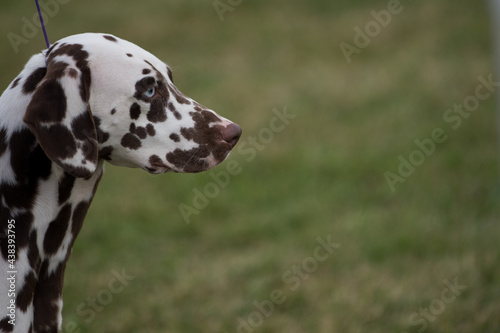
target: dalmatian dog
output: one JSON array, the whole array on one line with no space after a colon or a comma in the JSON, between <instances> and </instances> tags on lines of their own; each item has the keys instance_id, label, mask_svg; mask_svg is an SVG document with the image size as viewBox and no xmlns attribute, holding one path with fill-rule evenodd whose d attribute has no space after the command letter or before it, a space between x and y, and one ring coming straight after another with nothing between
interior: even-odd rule
<instances>
[{"instance_id":1,"label":"dalmatian dog","mask_svg":"<svg viewBox=\"0 0 500 333\"><path fill-rule=\"evenodd\" d=\"M227 157L241 135L241 127L182 94L174 85L170 68L150 53L135 45L112 35L88 33L64 38L30 59L24 69L0 97L0 332L59 332L61 328L62 293L65 267L75 240L103 173L104 161L120 166L140 168L150 173L158 174L170 171L195 173L207 170L219 164Z\"/></svg>"}]
</instances>

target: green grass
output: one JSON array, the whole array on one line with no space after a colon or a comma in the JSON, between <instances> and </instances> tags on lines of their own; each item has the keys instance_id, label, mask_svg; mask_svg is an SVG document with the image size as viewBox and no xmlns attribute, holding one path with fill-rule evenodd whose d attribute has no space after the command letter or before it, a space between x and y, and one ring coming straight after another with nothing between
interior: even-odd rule
<instances>
[{"instance_id":1,"label":"green grass","mask_svg":"<svg viewBox=\"0 0 500 333\"><path fill-rule=\"evenodd\" d=\"M296 115L285 128L252 154L238 148L230 157L241 169L187 225L178 205L192 205L196 190L202 191L214 181L210 174L168 174L154 177L137 170L118 168L109 165L76 243L66 274L64 315L66 332L349 332L500 332L500 246L500 196L495 98L487 98L455 131L442 118L447 110L474 93L480 77L493 73L488 12L481 1L402 2L404 8L348 65L339 46L342 41L353 44L355 26L362 27L372 19L369 11L386 9L388 1L313 1L309 2L271 1L243 1L221 22L210 1L90 1L62 4L58 14L49 20L48 29L52 40L83 31L106 31L137 43L172 65L176 84L183 92L240 124L245 132L240 142L249 144L270 126L274 108ZM397 173L400 154L406 159L417 147L413 141L428 139L435 128L442 128L448 138L402 183L397 183L393 193L384 178L385 171ZM0 83L5 87L18 73L30 55L44 47L41 32L15 54L6 37L0 42ZM4 34L21 32L21 17L34 14L32 2L1 3L0 26ZM314 258L318 237L328 238L341 245L322 262ZM467 287L449 305L440 300L447 281L455 281ZM134 278L117 294L110 293L108 284L122 268ZM280 291L282 303L268 307L274 291ZM432 320L423 318L421 308L435 312ZM92 297L106 304L92 310ZM226 171L227 162L214 169L215 174ZM259 316L254 302L265 305Z\"/></svg>"}]
</instances>

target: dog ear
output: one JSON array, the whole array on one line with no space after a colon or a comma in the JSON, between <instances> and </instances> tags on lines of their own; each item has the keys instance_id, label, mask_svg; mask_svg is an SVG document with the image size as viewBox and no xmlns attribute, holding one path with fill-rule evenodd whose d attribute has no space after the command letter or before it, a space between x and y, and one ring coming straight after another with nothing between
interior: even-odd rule
<instances>
[{"instance_id":1,"label":"dog ear","mask_svg":"<svg viewBox=\"0 0 500 333\"><path fill-rule=\"evenodd\" d=\"M71 57L55 57L65 51L60 48L48 60L47 70L45 76L37 85L27 109L23 120L27 124L48 157L67 172L75 177L88 178L96 171L98 160L97 132L88 102L89 98L90 72L85 61L77 60L74 52L65 54ZM74 61L70 61L72 56Z\"/></svg>"}]
</instances>

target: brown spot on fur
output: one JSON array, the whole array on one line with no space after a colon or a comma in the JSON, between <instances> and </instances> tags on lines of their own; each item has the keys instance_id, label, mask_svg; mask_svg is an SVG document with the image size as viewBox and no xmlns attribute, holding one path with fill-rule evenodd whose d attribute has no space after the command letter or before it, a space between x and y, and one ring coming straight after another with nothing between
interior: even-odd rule
<instances>
[{"instance_id":1,"label":"brown spot on fur","mask_svg":"<svg viewBox=\"0 0 500 333\"><path fill-rule=\"evenodd\" d=\"M0 330L1 330L6 333L8 333L12 332L15 326L12 325L8 322L11 321L11 318L7 316L8 317L6 317L0 321Z\"/></svg>"},{"instance_id":2,"label":"brown spot on fur","mask_svg":"<svg viewBox=\"0 0 500 333\"><path fill-rule=\"evenodd\" d=\"M104 38L110 41L114 42L118 42L118 41L114 36L108 35L103 35Z\"/></svg>"},{"instance_id":3,"label":"brown spot on fur","mask_svg":"<svg viewBox=\"0 0 500 333\"><path fill-rule=\"evenodd\" d=\"M99 151L99 157L109 161L111 160L111 155L113 151L113 147L111 146L107 146L103 148Z\"/></svg>"},{"instance_id":4,"label":"brown spot on fur","mask_svg":"<svg viewBox=\"0 0 500 333\"><path fill-rule=\"evenodd\" d=\"M166 155L167 161L171 163L181 170L185 172L195 173L203 171L208 169L209 163L203 159L209 156L210 152L204 145L198 148L194 148L190 150L184 150L178 149Z\"/></svg>"},{"instance_id":5,"label":"brown spot on fur","mask_svg":"<svg viewBox=\"0 0 500 333\"><path fill-rule=\"evenodd\" d=\"M74 185L75 179L76 178L67 173L64 173L63 177L61 178L59 182L58 195L58 199L59 205L60 205L66 202L69 198L71 194Z\"/></svg>"},{"instance_id":6,"label":"brown spot on fur","mask_svg":"<svg viewBox=\"0 0 500 333\"><path fill-rule=\"evenodd\" d=\"M39 68L32 72L30 76L26 79L23 85L23 92L24 94L28 94L34 92L39 82L43 79L46 74L47 70L47 68L43 67Z\"/></svg>"},{"instance_id":7,"label":"brown spot on fur","mask_svg":"<svg viewBox=\"0 0 500 333\"><path fill-rule=\"evenodd\" d=\"M97 128L97 133L98 143L102 144L103 143L104 143L109 139L110 135L109 133L102 131L101 127Z\"/></svg>"},{"instance_id":8,"label":"brown spot on fur","mask_svg":"<svg viewBox=\"0 0 500 333\"><path fill-rule=\"evenodd\" d=\"M16 253L18 253L28 245L29 241L29 235L34 219L34 215L30 212L25 212L17 215L15 221L16 219Z\"/></svg>"},{"instance_id":9,"label":"brown spot on fur","mask_svg":"<svg viewBox=\"0 0 500 333\"><path fill-rule=\"evenodd\" d=\"M156 132L154 126L152 124L148 124L146 127L147 132L149 136L155 136Z\"/></svg>"},{"instance_id":10,"label":"brown spot on fur","mask_svg":"<svg viewBox=\"0 0 500 333\"><path fill-rule=\"evenodd\" d=\"M173 103L171 102L169 102L168 105L168 109L173 113L177 120L183 119L182 118L181 114L177 111Z\"/></svg>"},{"instance_id":11,"label":"brown spot on fur","mask_svg":"<svg viewBox=\"0 0 500 333\"><path fill-rule=\"evenodd\" d=\"M130 133L126 133L122 138L121 143L122 146L130 149L135 150L141 147L141 141L134 135Z\"/></svg>"},{"instance_id":12,"label":"brown spot on fur","mask_svg":"<svg viewBox=\"0 0 500 333\"><path fill-rule=\"evenodd\" d=\"M65 117L67 105L65 92L60 83L55 80L56 79L44 81L38 88L33 96L29 105L28 104L27 112L24 119L28 124L33 123L34 126L41 122L60 122Z\"/></svg>"},{"instance_id":13,"label":"brown spot on fur","mask_svg":"<svg viewBox=\"0 0 500 333\"><path fill-rule=\"evenodd\" d=\"M167 115L165 111L165 107L164 102L162 98L158 98L151 101L151 105L150 110L147 115L147 119L152 122L155 123L162 122L166 121L167 117Z\"/></svg>"},{"instance_id":14,"label":"brown spot on fur","mask_svg":"<svg viewBox=\"0 0 500 333\"><path fill-rule=\"evenodd\" d=\"M14 89L19 83L21 79L21 77L19 77L15 79L12 84L10 88L10 89Z\"/></svg>"},{"instance_id":15,"label":"brown spot on fur","mask_svg":"<svg viewBox=\"0 0 500 333\"><path fill-rule=\"evenodd\" d=\"M73 243L81 229L88 209L90 205L90 203L86 201L83 201L78 204L74 210L73 215L72 221L72 225L71 229L73 237L71 245L69 248L71 248Z\"/></svg>"},{"instance_id":16,"label":"brown spot on fur","mask_svg":"<svg viewBox=\"0 0 500 333\"><path fill-rule=\"evenodd\" d=\"M33 328L35 332L58 332L58 319L60 311L59 303L56 301L61 298L63 285L65 262L59 264L55 271L49 274L48 269L49 263L46 259L41 266L37 286L33 303L34 311L34 315Z\"/></svg>"},{"instance_id":17,"label":"brown spot on fur","mask_svg":"<svg viewBox=\"0 0 500 333\"><path fill-rule=\"evenodd\" d=\"M22 288L18 293L16 299L16 305L21 311L26 312L28 307L32 302L34 297L37 281L35 273L31 270L24 278L25 283Z\"/></svg>"},{"instance_id":18,"label":"brown spot on fur","mask_svg":"<svg viewBox=\"0 0 500 333\"><path fill-rule=\"evenodd\" d=\"M135 132L136 135L141 139L145 139L147 136L147 132L145 127L140 127L142 126L138 127L137 128Z\"/></svg>"},{"instance_id":19,"label":"brown spot on fur","mask_svg":"<svg viewBox=\"0 0 500 333\"><path fill-rule=\"evenodd\" d=\"M130 118L133 119L138 119L141 113L141 108L139 104L135 103L134 102L130 108Z\"/></svg>"},{"instance_id":20,"label":"brown spot on fur","mask_svg":"<svg viewBox=\"0 0 500 333\"><path fill-rule=\"evenodd\" d=\"M7 134L6 129L2 128L0 131L0 157L4 154L7 148Z\"/></svg>"},{"instance_id":21,"label":"brown spot on fur","mask_svg":"<svg viewBox=\"0 0 500 333\"><path fill-rule=\"evenodd\" d=\"M161 158L160 157L156 155L151 155L149 159L149 162L151 165L166 166L163 162Z\"/></svg>"},{"instance_id":22,"label":"brown spot on fur","mask_svg":"<svg viewBox=\"0 0 500 333\"><path fill-rule=\"evenodd\" d=\"M37 232L38 231L34 230L30 232L29 241L28 254L28 258L30 265L30 266L33 270L38 271L40 264L41 266L41 262L37 241Z\"/></svg>"},{"instance_id":23,"label":"brown spot on fur","mask_svg":"<svg viewBox=\"0 0 500 333\"><path fill-rule=\"evenodd\" d=\"M62 243L67 231L70 217L71 215L71 204L66 204L59 212L56 218L50 223L46 232L43 244L45 253L49 255L54 254L57 252Z\"/></svg>"},{"instance_id":24,"label":"brown spot on fur","mask_svg":"<svg viewBox=\"0 0 500 333\"><path fill-rule=\"evenodd\" d=\"M100 144L104 143L109 139L110 135L109 133L103 131L101 127L101 120L99 117L95 116L93 116L96 130L97 140Z\"/></svg>"},{"instance_id":25,"label":"brown spot on fur","mask_svg":"<svg viewBox=\"0 0 500 333\"><path fill-rule=\"evenodd\" d=\"M178 134L173 133L173 135L172 133L169 137L172 141L176 142L180 142L180 138Z\"/></svg>"},{"instance_id":26,"label":"brown spot on fur","mask_svg":"<svg viewBox=\"0 0 500 333\"><path fill-rule=\"evenodd\" d=\"M78 71L76 69L72 68L71 67L68 71L68 75L71 77L76 79L77 77L78 79Z\"/></svg>"}]
</instances>

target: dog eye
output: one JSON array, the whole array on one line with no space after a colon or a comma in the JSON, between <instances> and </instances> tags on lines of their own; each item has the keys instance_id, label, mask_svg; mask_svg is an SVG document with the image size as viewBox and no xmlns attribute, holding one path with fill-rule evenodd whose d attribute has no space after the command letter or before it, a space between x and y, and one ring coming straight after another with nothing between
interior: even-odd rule
<instances>
[{"instance_id":1,"label":"dog eye","mask_svg":"<svg viewBox=\"0 0 500 333\"><path fill-rule=\"evenodd\" d=\"M151 88L143 94L148 98L152 98L155 94L156 90L154 86L153 88Z\"/></svg>"}]
</instances>

